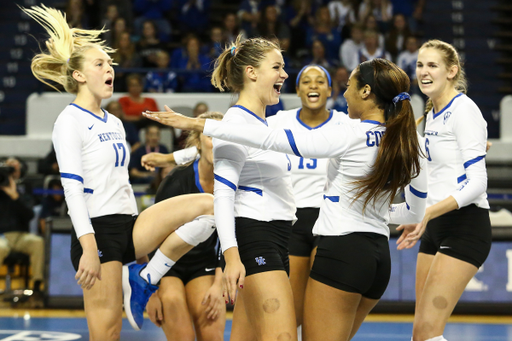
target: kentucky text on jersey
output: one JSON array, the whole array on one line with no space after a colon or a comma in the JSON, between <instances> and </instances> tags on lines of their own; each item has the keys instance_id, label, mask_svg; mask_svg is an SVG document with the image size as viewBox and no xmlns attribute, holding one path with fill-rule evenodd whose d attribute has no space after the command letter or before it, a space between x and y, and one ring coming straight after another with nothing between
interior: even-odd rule
<instances>
[{"instance_id":1,"label":"kentucky text on jersey","mask_svg":"<svg viewBox=\"0 0 512 341\"><path fill-rule=\"evenodd\" d=\"M124 140L124 138L122 135L122 134L115 132L106 132L108 133L104 133L98 134L98 135L100 142L104 142L114 140Z\"/></svg>"}]
</instances>

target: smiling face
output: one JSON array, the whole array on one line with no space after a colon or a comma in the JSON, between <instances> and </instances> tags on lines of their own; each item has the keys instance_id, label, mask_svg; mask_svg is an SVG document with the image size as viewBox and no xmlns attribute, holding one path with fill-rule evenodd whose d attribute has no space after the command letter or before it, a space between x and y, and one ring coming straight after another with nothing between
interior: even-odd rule
<instances>
[{"instance_id":1,"label":"smiling face","mask_svg":"<svg viewBox=\"0 0 512 341\"><path fill-rule=\"evenodd\" d=\"M327 77L323 70L316 66L312 66L305 69L302 73L300 78L298 87L296 88L297 94L301 99L302 106L312 110L321 108L325 108L326 102L332 91L330 86L329 86Z\"/></svg>"},{"instance_id":2,"label":"smiling face","mask_svg":"<svg viewBox=\"0 0 512 341\"><path fill-rule=\"evenodd\" d=\"M274 105L280 102L279 101L280 91L284 82L288 78L288 74L284 70L284 61L281 52L276 49L272 49L265 54L265 57L258 68L255 68L257 78L256 81L256 91L258 97L264 105Z\"/></svg>"},{"instance_id":3,"label":"smiling face","mask_svg":"<svg viewBox=\"0 0 512 341\"><path fill-rule=\"evenodd\" d=\"M75 70L73 75L81 85L78 91L89 91L96 99L104 99L109 98L113 95L114 71L112 64L112 60L109 55L102 50L94 47L87 50L84 54L84 62L81 71Z\"/></svg>"},{"instance_id":4,"label":"smiling face","mask_svg":"<svg viewBox=\"0 0 512 341\"><path fill-rule=\"evenodd\" d=\"M451 66L446 65L441 52L433 48L423 48L419 51L417 63L416 72L419 88L424 94L433 99L441 97L444 92L454 87L453 80L458 70L455 65Z\"/></svg>"}]
</instances>

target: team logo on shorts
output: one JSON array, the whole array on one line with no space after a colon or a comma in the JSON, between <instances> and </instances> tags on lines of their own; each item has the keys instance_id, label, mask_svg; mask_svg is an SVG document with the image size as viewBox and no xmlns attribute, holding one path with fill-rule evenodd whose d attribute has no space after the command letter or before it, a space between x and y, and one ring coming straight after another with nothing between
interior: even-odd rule
<instances>
[{"instance_id":1,"label":"team logo on shorts","mask_svg":"<svg viewBox=\"0 0 512 341\"><path fill-rule=\"evenodd\" d=\"M101 258L103 255L102 251L98 250L98 256Z\"/></svg>"},{"instance_id":2,"label":"team logo on shorts","mask_svg":"<svg viewBox=\"0 0 512 341\"><path fill-rule=\"evenodd\" d=\"M266 258L264 258L260 256L261 257L256 257L255 260L259 266L265 265L266 264L265 259Z\"/></svg>"}]
</instances>

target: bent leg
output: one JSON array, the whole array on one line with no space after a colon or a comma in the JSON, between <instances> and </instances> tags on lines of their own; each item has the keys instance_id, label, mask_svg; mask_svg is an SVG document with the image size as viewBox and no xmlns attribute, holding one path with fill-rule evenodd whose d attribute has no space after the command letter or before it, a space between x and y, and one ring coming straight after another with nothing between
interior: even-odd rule
<instances>
[{"instance_id":1,"label":"bent leg","mask_svg":"<svg viewBox=\"0 0 512 341\"><path fill-rule=\"evenodd\" d=\"M202 304L203 299L206 293L211 287L214 282L214 276L201 276L192 280L186 285L187 301L188 306L191 313L198 341L223 341L226 317L226 307L222 298L222 306L221 311L215 320L208 319L205 310L207 306Z\"/></svg>"},{"instance_id":2,"label":"bent leg","mask_svg":"<svg viewBox=\"0 0 512 341\"><path fill-rule=\"evenodd\" d=\"M122 264L117 261L112 261L101 265L102 280L97 280L93 287L89 290L83 290L85 312L90 334L90 341L120 340L120 334L122 326L122 287L121 280Z\"/></svg>"},{"instance_id":3,"label":"bent leg","mask_svg":"<svg viewBox=\"0 0 512 341\"><path fill-rule=\"evenodd\" d=\"M201 215L213 215L213 196L209 194L190 194L167 199L152 206L142 212L137 219L133 231L133 240L136 254L136 258L140 258L148 254L153 251L161 245L161 249L164 254L175 261L180 258L175 259L171 257L174 244L170 246L165 243L166 239L179 227ZM180 238L183 244L185 244Z\"/></svg>"},{"instance_id":4,"label":"bent leg","mask_svg":"<svg viewBox=\"0 0 512 341\"><path fill-rule=\"evenodd\" d=\"M303 341L314 341L318 340L327 341L345 341L349 340L355 325L356 317L362 298L360 294L343 291L332 287L310 278L309 278L306 290L304 308Z\"/></svg>"},{"instance_id":5,"label":"bent leg","mask_svg":"<svg viewBox=\"0 0 512 341\"><path fill-rule=\"evenodd\" d=\"M190 314L187 303L186 291L182 281L176 277L169 276L162 278L158 292L160 298L162 302L163 315L162 328L168 341L174 340L179 341L195 341L195 335Z\"/></svg>"},{"instance_id":6,"label":"bent leg","mask_svg":"<svg viewBox=\"0 0 512 341\"><path fill-rule=\"evenodd\" d=\"M421 299L417 304L413 329L413 337L414 341L422 341L442 335L446 324L455 306L468 283L478 270L476 266L438 252L434 257L421 294Z\"/></svg>"}]
</instances>

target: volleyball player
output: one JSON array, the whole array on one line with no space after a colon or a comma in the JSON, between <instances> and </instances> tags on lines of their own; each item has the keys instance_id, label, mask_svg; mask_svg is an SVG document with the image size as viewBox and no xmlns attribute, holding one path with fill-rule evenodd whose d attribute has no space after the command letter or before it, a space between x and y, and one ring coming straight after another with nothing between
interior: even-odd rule
<instances>
[{"instance_id":1,"label":"volleyball player","mask_svg":"<svg viewBox=\"0 0 512 341\"><path fill-rule=\"evenodd\" d=\"M449 317L468 283L488 256L492 240L488 201L486 193L487 185L487 176L485 164L487 132L486 123L477 105L466 95L466 79L458 54L454 47L444 41L432 40L423 44L419 51L416 73L420 90L429 97L426 108L425 145L429 169L428 178L429 193L425 217L419 225L427 230L422 238L417 260L416 279L416 307L413 331L413 341L446 341L442 334ZM414 224L401 227L407 229L415 229Z\"/></svg>"},{"instance_id":2,"label":"volleyball player","mask_svg":"<svg viewBox=\"0 0 512 341\"><path fill-rule=\"evenodd\" d=\"M149 299L147 310L151 321L162 328L168 340L192 341L196 340L203 341L222 341L224 337L226 306L222 294L222 270L217 254L218 237L215 232L210 238L195 247L178 261L161 280L158 291ZM185 194L196 193L213 193L214 181L212 144L211 138L197 132L192 132L187 136L186 147L194 147L198 150L199 158L194 159L185 166L175 168L161 183L156 194L155 202L160 202L165 199ZM222 113L208 112L197 117L222 120Z\"/></svg>"},{"instance_id":3,"label":"volleyball player","mask_svg":"<svg viewBox=\"0 0 512 341\"><path fill-rule=\"evenodd\" d=\"M305 158L290 154L289 157L291 161L291 176L294 196L297 208L296 215L298 219L293 226L288 247L290 256L290 282L294 298L294 303L299 339L301 331L304 297L305 290L318 240L312 233L313 226L318 217L320 205L323 200L323 192L327 177L328 159ZM276 128L292 128L302 132L321 129L334 126L341 121L350 119L345 113L326 109L326 103L332 92L330 75L327 70L320 66L312 65L306 65L299 73L296 80L296 91L301 100L301 107L284 111L280 111L275 115L268 118L269 127Z\"/></svg>"},{"instance_id":4,"label":"volleyball player","mask_svg":"<svg viewBox=\"0 0 512 341\"><path fill-rule=\"evenodd\" d=\"M231 122L191 119L175 113L167 107L167 113L147 113L145 116L174 127L201 131L207 135L266 150L271 149L286 153L292 153L300 157L329 158L328 178L318 219L312 232L320 236L317 251L306 290L304 309L303 337L307 340L350 340L355 334L363 321L385 291L389 280L391 267L388 242L389 234L388 221L398 222L413 220L419 222L424 216L427 193L425 172L420 172L426 162L422 157L409 95L409 79L405 73L389 60L377 59L361 63L351 74L347 90L344 95L347 100L349 117L361 119L342 122L334 127L300 133L295 129L272 129L262 126L250 126L241 122ZM406 247L416 242L423 231L419 228L408 232L398 247ZM389 206L400 189L406 189L406 203Z\"/></svg>"},{"instance_id":5,"label":"volleyball player","mask_svg":"<svg viewBox=\"0 0 512 341\"><path fill-rule=\"evenodd\" d=\"M113 92L114 72L109 54L114 51L98 39L103 30L86 30L69 27L63 14L59 11L43 6L22 10L42 25L50 36L45 44L47 49L34 57L31 66L34 77L51 86L49 81L62 85L66 91L76 95L72 103L63 110L56 120L52 137L70 216L73 224L71 252L72 263L77 271L75 278L83 290L85 310L91 340L119 340L122 323L122 264L140 258L159 247L156 255L147 266L139 265L132 267L137 273L128 279L141 283L124 293L139 299L124 305L131 324L137 329L141 327L143 319L144 298L157 288L155 284L174 262L195 245L209 237L212 232L212 218L193 220L200 215L213 213L212 196L208 194L191 195L165 201L146 210L137 218L137 209L133 191L129 183L127 167L130 155L122 122L114 116L101 109L101 101L111 97ZM171 233L180 226L180 233Z\"/></svg>"}]
</instances>

